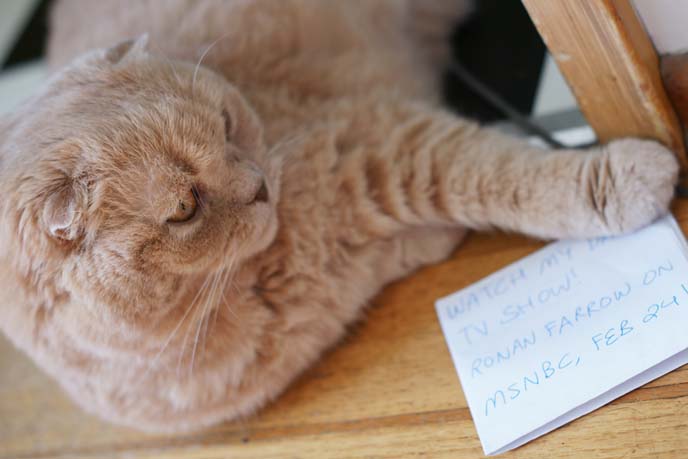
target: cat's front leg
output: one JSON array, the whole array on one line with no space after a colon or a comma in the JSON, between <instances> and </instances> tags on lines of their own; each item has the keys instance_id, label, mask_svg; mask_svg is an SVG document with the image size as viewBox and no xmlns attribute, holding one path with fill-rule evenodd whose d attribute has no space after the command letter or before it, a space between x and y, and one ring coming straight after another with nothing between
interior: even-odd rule
<instances>
[{"instance_id":1,"label":"cat's front leg","mask_svg":"<svg viewBox=\"0 0 688 459\"><path fill-rule=\"evenodd\" d=\"M363 160L366 198L374 203L365 207L373 222L375 213L383 214L385 224L391 220L406 226L455 224L476 229L495 227L543 238L584 238L628 232L644 226L667 212L678 174L678 164L672 153L656 142L636 139L624 139L586 150L547 150L531 146L522 139L511 137L443 112L408 106L397 111L395 125L379 122L376 129L383 129L385 139L381 148L369 152Z\"/></svg>"},{"instance_id":2,"label":"cat's front leg","mask_svg":"<svg viewBox=\"0 0 688 459\"><path fill-rule=\"evenodd\" d=\"M486 132L475 136L482 140L467 148L466 158L456 160L464 166L452 178L448 195L449 202L455 202L458 221L464 220L471 226L489 225L545 238L581 238L624 233L640 228L666 213L673 194L678 172L678 164L673 154L657 142L637 139L624 139L584 151L570 150L545 151L531 148L520 142L491 132ZM472 197L476 202L466 202Z\"/></svg>"}]
</instances>

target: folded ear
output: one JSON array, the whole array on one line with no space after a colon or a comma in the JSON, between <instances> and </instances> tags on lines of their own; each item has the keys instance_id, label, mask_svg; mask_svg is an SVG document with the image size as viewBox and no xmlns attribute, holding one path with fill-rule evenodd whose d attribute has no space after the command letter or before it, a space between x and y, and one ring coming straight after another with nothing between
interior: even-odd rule
<instances>
[{"instance_id":1,"label":"folded ear","mask_svg":"<svg viewBox=\"0 0 688 459\"><path fill-rule=\"evenodd\" d=\"M88 200L86 186L82 180L66 180L64 184L58 187L48 194L45 201L42 214L42 224L49 236L55 239L65 241L73 241L79 238L83 233L85 222L85 212Z\"/></svg>"},{"instance_id":2,"label":"folded ear","mask_svg":"<svg viewBox=\"0 0 688 459\"><path fill-rule=\"evenodd\" d=\"M148 50L149 35L146 33L137 38L124 41L117 44L105 51L105 58L110 62L114 64L118 63L128 58L139 55L145 55Z\"/></svg>"}]
</instances>

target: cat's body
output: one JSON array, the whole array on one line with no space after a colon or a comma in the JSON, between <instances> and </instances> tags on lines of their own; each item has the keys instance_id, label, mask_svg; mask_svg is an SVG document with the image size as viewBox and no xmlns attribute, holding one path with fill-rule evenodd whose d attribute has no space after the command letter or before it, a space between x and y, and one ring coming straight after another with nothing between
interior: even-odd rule
<instances>
[{"instance_id":1,"label":"cat's body","mask_svg":"<svg viewBox=\"0 0 688 459\"><path fill-rule=\"evenodd\" d=\"M52 63L56 68L83 51L149 32L148 51L139 40L87 58L59 74L46 90L6 122L0 148L6 194L11 197L3 209L4 240L0 300L4 331L62 383L83 407L111 420L151 430L173 431L196 428L251 412L281 392L288 383L340 338L368 300L385 284L448 256L469 228L497 227L547 238L596 236L632 230L666 212L678 168L671 154L655 143L635 140L618 141L602 150L578 153L537 150L449 114L438 106L439 76L446 53L442 41L466 5L458 0L387 0L335 1L301 0L168 0L96 2L73 0L58 5L51 45ZM154 216L167 197L158 195L160 189L180 194L179 203L198 200L201 217L189 219L189 228ZM221 118L208 109L217 97L223 100L228 143L224 148L205 142L220 135ZM30 139L37 125L57 118L55 131ZM194 66L203 56L203 64L221 73L233 86ZM183 193L193 183L193 198Z\"/></svg>"}]
</instances>

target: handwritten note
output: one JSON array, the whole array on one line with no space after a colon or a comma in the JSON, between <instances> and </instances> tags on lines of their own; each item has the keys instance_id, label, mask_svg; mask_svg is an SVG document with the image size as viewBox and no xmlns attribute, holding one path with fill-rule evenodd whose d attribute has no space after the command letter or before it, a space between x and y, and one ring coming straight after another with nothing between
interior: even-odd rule
<instances>
[{"instance_id":1,"label":"handwritten note","mask_svg":"<svg viewBox=\"0 0 688 459\"><path fill-rule=\"evenodd\" d=\"M673 217L669 216L638 232L624 237L554 243L468 287L436 302L436 310L486 455L497 454L512 449L571 421L688 362L688 245Z\"/></svg>"}]
</instances>

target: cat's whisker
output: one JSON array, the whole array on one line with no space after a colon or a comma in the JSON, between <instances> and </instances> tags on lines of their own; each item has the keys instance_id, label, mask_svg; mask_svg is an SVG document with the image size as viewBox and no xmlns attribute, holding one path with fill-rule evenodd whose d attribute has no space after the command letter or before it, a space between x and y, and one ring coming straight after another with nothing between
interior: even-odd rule
<instances>
[{"instance_id":1,"label":"cat's whisker","mask_svg":"<svg viewBox=\"0 0 688 459\"><path fill-rule=\"evenodd\" d=\"M163 344L161 348L156 354L152 360L148 364L146 370L142 376L143 381L148 373L152 370L154 366L167 348L186 319L189 314L192 310L195 303L208 282L207 276L204 283L194 297L191 303L179 321Z\"/></svg>"},{"instance_id":2,"label":"cat's whisker","mask_svg":"<svg viewBox=\"0 0 688 459\"><path fill-rule=\"evenodd\" d=\"M231 307L225 296L223 290L222 295L222 300L224 304L227 308L231 315L239 322L239 317ZM234 288L235 291L238 295L239 291L234 282L234 270L232 270L230 275L227 280L227 282L230 286ZM237 258L233 258L231 264L232 268Z\"/></svg>"},{"instance_id":3,"label":"cat's whisker","mask_svg":"<svg viewBox=\"0 0 688 459\"><path fill-rule=\"evenodd\" d=\"M219 299L214 308L212 324L210 325L208 330L206 330L206 339L208 334L209 334L216 324L220 308L219 307ZM221 285L221 295L220 299L224 296L224 292L226 284L231 272L231 267L225 267L224 274Z\"/></svg>"},{"instance_id":4,"label":"cat's whisker","mask_svg":"<svg viewBox=\"0 0 688 459\"><path fill-rule=\"evenodd\" d=\"M239 318L235 311L232 309L229 303L223 295L223 303L226 307L229 313L238 320L239 320Z\"/></svg>"},{"instance_id":5,"label":"cat's whisker","mask_svg":"<svg viewBox=\"0 0 688 459\"><path fill-rule=\"evenodd\" d=\"M212 322L212 324L209 324L209 328L206 332L206 337L207 339L207 334L209 334L211 330L215 327L217 320L219 308L216 305L212 315L213 315ZM225 281L226 282L227 281L223 280L223 285ZM225 278L227 274L225 272Z\"/></svg>"},{"instance_id":6,"label":"cat's whisker","mask_svg":"<svg viewBox=\"0 0 688 459\"><path fill-rule=\"evenodd\" d=\"M205 356L205 350L208 343L208 327L210 327L210 318L213 312L209 312L203 316L203 325L201 328L201 332L199 340L200 344L198 346L201 350L200 355Z\"/></svg>"},{"instance_id":7,"label":"cat's whisker","mask_svg":"<svg viewBox=\"0 0 688 459\"><path fill-rule=\"evenodd\" d=\"M235 319L239 320L239 318L235 311L232 309L226 297L223 294L222 299L222 300L225 306L227 306L227 308L229 312Z\"/></svg>"},{"instance_id":8,"label":"cat's whisker","mask_svg":"<svg viewBox=\"0 0 688 459\"><path fill-rule=\"evenodd\" d=\"M195 322L195 318L198 312L200 304L200 298L207 296L207 291L210 284L211 276L206 276L206 278L203 285L199 291L200 295L197 296L198 302L194 301L190 307L194 312L184 334L184 338L180 349L176 373L178 378L180 378L181 372L181 365L184 355L186 352L186 344L189 337L189 334Z\"/></svg>"},{"instance_id":9,"label":"cat's whisker","mask_svg":"<svg viewBox=\"0 0 688 459\"><path fill-rule=\"evenodd\" d=\"M209 335L209 329L211 320L212 312L210 312L204 316L203 321L203 325L201 331L201 335L200 339L201 343L201 354L205 357L206 352L208 333Z\"/></svg>"},{"instance_id":10,"label":"cat's whisker","mask_svg":"<svg viewBox=\"0 0 688 459\"><path fill-rule=\"evenodd\" d=\"M214 46L215 46L222 40L227 38L230 33L228 32L218 38L209 45L204 51L201 55L198 62L195 67L192 78L191 90L192 96L194 93L195 83L197 78L197 74L204 59Z\"/></svg>"},{"instance_id":11,"label":"cat's whisker","mask_svg":"<svg viewBox=\"0 0 688 459\"><path fill-rule=\"evenodd\" d=\"M269 152L272 153L282 148L289 146L294 143L301 141L307 137L304 133L297 133L299 134L294 134L289 137L282 139L277 142L270 148Z\"/></svg>"},{"instance_id":12,"label":"cat's whisker","mask_svg":"<svg viewBox=\"0 0 688 459\"><path fill-rule=\"evenodd\" d=\"M228 283L235 293L238 294L240 293L240 290L234 280L234 277L232 276L228 279Z\"/></svg>"},{"instance_id":13,"label":"cat's whisker","mask_svg":"<svg viewBox=\"0 0 688 459\"><path fill-rule=\"evenodd\" d=\"M211 314L213 318L212 328L215 325L219 309L221 299L224 295L225 286L230 272L228 268L226 267L222 269L218 286L218 290L219 294L208 309L213 311L209 313L205 319L205 325L202 338L202 352L205 357L207 342L211 329Z\"/></svg>"},{"instance_id":14,"label":"cat's whisker","mask_svg":"<svg viewBox=\"0 0 688 459\"><path fill-rule=\"evenodd\" d=\"M232 288L233 288L234 292L238 294L240 293L236 286L234 282L235 270L235 266L238 262L238 256L233 256L227 263L228 276L225 280L225 284ZM235 254L243 253L246 244L244 240L239 246L235 248ZM223 289L222 296L222 300L227 301L224 295L225 291Z\"/></svg>"},{"instance_id":15,"label":"cat's whisker","mask_svg":"<svg viewBox=\"0 0 688 459\"><path fill-rule=\"evenodd\" d=\"M240 294L240 290L235 282L234 275L232 275L228 277L227 282L228 286L233 290L236 295Z\"/></svg>"},{"instance_id":16,"label":"cat's whisker","mask_svg":"<svg viewBox=\"0 0 688 459\"><path fill-rule=\"evenodd\" d=\"M166 63L175 79L180 86L184 85L183 84L183 80L177 71L173 63L160 46L156 44L151 44L149 41L149 46L156 48L158 52L157 56L161 57Z\"/></svg>"},{"instance_id":17,"label":"cat's whisker","mask_svg":"<svg viewBox=\"0 0 688 459\"><path fill-rule=\"evenodd\" d=\"M206 341L213 328L215 328L220 310L220 301L225 298L225 292L228 282L233 285L230 281L234 274L234 267L237 261L237 256L232 256L222 269L222 273L219 288L220 295L218 297L213 303L212 308L214 308L212 322L204 331L205 335L203 339L203 352L205 353ZM237 248L236 253L240 253L243 248L243 243L242 246ZM208 315L208 322L210 322L210 315Z\"/></svg>"},{"instance_id":18,"label":"cat's whisker","mask_svg":"<svg viewBox=\"0 0 688 459\"><path fill-rule=\"evenodd\" d=\"M197 321L196 331L194 341L192 348L191 357L189 364L189 370L188 375L190 379L194 371L193 370L195 361L196 351L198 344L201 329L202 329L205 317L204 310L205 310L205 306L199 308L201 319ZM211 290L212 293L212 287Z\"/></svg>"},{"instance_id":19,"label":"cat's whisker","mask_svg":"<svg viewBox=\"0 0 688 459\"><path fill-rule=\"evenodd\" d=\"M304 134L298 133L277 142L269 149L268 154L269 156L279 158L280 162L280 166L283 166L289 162L293 162L297 160L294 155L284 154L279 154L282 149L286 149L297 143L301 142L308 137Z\"/></svg>"},{"instance_id":20,"label":"cat's whisker","mask_svg":"<svg viewBox=\"0 0 688 459\"><path fill-rule=\"evenodd\" d=\"M217 287L222 271L213 273L213 280L209 295L206 298L205 304L203 306L200 310L201 316L197 328L190 362L189 373L189 377L192 376L196 353L198 345L201 330L206 319L209 306L214 301L210 301L216 294Z\"/></svg>"},{"instance_id":21,"label":"cat's whisker","mask_svg":"<svg viewBox=\"0 0 688 459\"><path fill-rule=\"evenodd\" d=\"M202 194L200 193L193 194L197 200L198 204L201 209L206 208L206 202Z\"/></svg>"}]
</instances>

